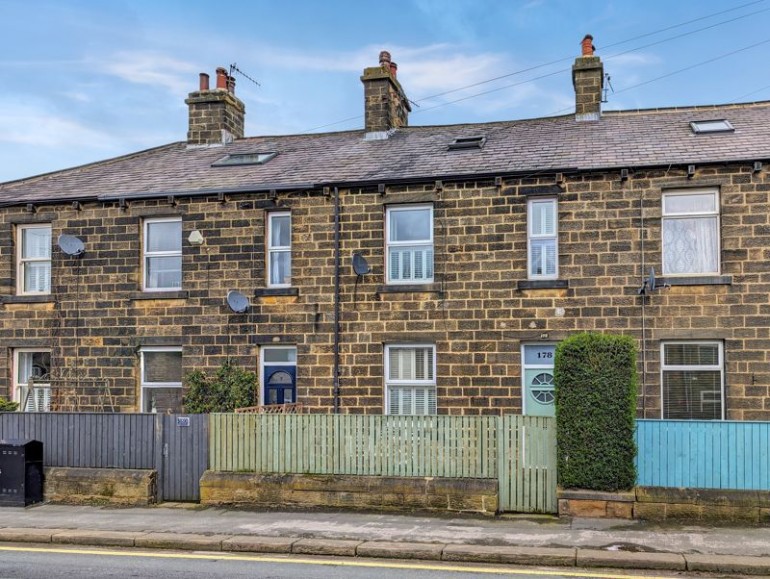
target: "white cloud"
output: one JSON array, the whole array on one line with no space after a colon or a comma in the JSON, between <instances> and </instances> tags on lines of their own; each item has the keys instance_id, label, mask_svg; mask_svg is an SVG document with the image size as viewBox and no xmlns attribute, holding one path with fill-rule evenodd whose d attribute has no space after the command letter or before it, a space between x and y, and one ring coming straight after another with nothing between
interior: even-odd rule
<instances>
[{"instance_id":1,"label":"white cloud","mask_svg":"<svg viewBox=\"0 0 770 579\"><path fill-rule=\"evenodd\" d=\"M661 63L661 59L656 55L640 53L628 53L615 56L609 55L611 56L604 57L605 63L611 63L612 66L648 66Z\"/></svg>"},{"instance_id":2,"label":"white cloud","mask_svg":"<svg viewBox=\"0 0 770 579\"><path fill-rule=\"evenodd\" d=\"M484 81L500 75L507 61L500 55L487 53L475 55L468 55L460 53L443 54L438 57L430 55L415 55L408 60L408 65L400 76L410 93L419 99L426 93L430 94L450 90Z\"/></svg>"},{"instance_id":3,"label":"white cloud","mask_svg":"<svg viewBox=\"0 0 770 579\"><path fill-rule=\"evenodd\" d=\"M96 130L68 118L51 113L39 107L14 103L0 103L0 124L4 129L0 134L0 142L22 145L30 145L53 148L60 147L70 147L111 148L116 144L116 140L108 133Z\"/></svg>"},{"instance_id":4,"label":"white cloud","mask_svg":"<svg viewBox=\"0 0 770 579\"><path fill-rule=\"evenodd\" d=\"M197 72L197 67L191 63L158 52L148 51L125 51L116 53L104 60L96 60L93 64L104 73L112 75L131 83L164 87L174 93L187 93L190 88L190 73Z\"/></svg>"},{"instance_id":5,"label":"white cloud","mask_svg":"<svg viewBox=\"0 0 770 579\"><path fill-rule=\"evenodd\" d=\"M93 101L91 96L85 92L79 91L69 91L62 93L62 96L76 102L83 103L88 103Z\"/></svg>"}]
</instances>

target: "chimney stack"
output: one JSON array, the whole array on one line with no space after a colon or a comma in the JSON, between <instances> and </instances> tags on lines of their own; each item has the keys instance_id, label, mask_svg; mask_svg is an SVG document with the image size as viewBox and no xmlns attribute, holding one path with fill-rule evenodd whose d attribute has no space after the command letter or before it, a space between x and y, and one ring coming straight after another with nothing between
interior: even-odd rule
<instances>
[{"instance_id":1,"label":"chimney stack","mask_svg":"<svg viewBox=\"0 0 770 579\"><path fill-rule=\"evenodd\" d=\"M575 120L580 121L598 121L601 115L601 107L604 76L602 63L599 57L594 56L593 36L587 34L581 42L582 55L576 59L572 69L573 86L575 90L576 107Z\"/></svg>"},{"instance_id":2,"label":"chimney stack","mask_svg":"<svg viewBox=\"0 0 770 579\"><path fill-rule=\"evenodd\" d=\"M411 110L408 100L397 78L397 65L391 61L390 52L382 51L379 56L379 66L364 69L361 80L364 85L365 97L365 125L366 139L387 138L387 132L393 129L408 126L408 114Z\"/></svg>"},{"instance_id":3,"label":"chimney stack","mask_svg":"<svg viewBox=\"0 0 770 579\"><path fill-rule=\"evenodd\" d=\"M189 114L189 121L187 137L188 147L209 146L225 144L244 136L244 126L245 104L234 95L235 81L233 77L228 74L225 68L219 67L216 71L216 88L212 90L209 86L209 75L205 73L200 74L199 90L189 94L185 102L188 106Z\"/></svg>"}]
</instances>

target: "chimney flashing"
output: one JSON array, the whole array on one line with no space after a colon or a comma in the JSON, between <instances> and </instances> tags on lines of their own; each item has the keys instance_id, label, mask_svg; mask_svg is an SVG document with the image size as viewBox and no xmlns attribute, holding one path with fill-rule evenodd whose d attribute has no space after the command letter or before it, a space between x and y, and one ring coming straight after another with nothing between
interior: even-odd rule
<instances>
[{"instance_id":1,"label":"chimney flashing","mask_svg":"<svg viewBox=\"0 0 770 579\"><path fill-rule=\"evenodd\" d=\"M387 131L375 131L365 132L364 139L366 141L375 141L388 140L392 135L396 133L397 129L391 129Z\"/></svg>"}]
</instances>

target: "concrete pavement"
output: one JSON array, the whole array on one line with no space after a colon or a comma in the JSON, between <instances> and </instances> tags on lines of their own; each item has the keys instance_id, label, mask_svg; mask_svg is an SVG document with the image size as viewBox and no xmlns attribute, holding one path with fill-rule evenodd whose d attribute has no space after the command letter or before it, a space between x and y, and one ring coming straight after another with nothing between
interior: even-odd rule
<instances>
[{"instance_id":1,"label":"concrete pavement","mask_svg":"<svg viewBox=\"0 0 770 579\"><path fill-rule=\"evenodd\" d=\"M410 515L350 512L253 511L170 504L141 508L119 508L44 504L27 507L0 507L0 541L148 548L265 553L284 553L497 563L527 565L702 571L770 576L770 528L707 527L692 525L655 525L632 521L585 519L560 520L552 517L505 516L498 518Z\"/></svg>"}]
</instances>

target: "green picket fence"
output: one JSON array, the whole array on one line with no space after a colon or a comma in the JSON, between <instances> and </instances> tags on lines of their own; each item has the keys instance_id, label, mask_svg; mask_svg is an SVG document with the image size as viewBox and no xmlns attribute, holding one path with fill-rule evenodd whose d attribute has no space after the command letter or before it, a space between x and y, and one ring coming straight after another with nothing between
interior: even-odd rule
<instances>
[{"instance_id":1,"label":"green picket fence","mask_svg":"<svg viewBox=\"0 0 770 579\"><path fill-rule=\"evenodd\" d=\"M462 478L499 478L500 510L523 512L556 512L556 465L555 420L551 418L516 416L391 416L328 415L211 414L209 468L216 471L236 472Z\"/></svg>"},{"instance_id":2,"label":"green picket fence","mask_svg":"<svg viewBox=\"0 0 770 579\"><path fill-rule=\"evenodd\" d=\"M558 506L556 492L557 485L556 432L555 418L513 415L506 415L501 418L498 442L499 500L500 510L516 512L556 513Z\"/></svg>"}]
</instances>

